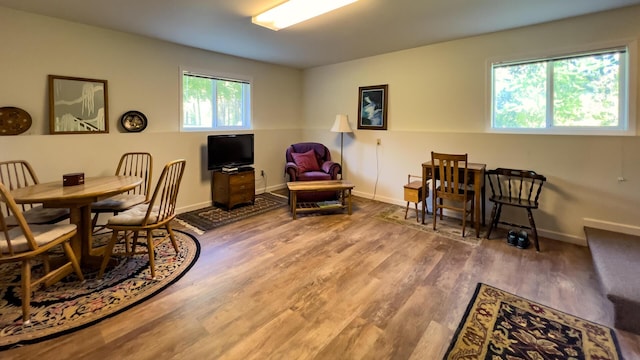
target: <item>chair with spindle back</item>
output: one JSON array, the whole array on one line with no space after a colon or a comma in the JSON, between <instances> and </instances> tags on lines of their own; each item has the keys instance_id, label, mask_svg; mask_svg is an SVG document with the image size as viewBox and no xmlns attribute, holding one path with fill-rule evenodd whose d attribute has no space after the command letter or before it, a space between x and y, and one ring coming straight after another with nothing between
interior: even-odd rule
<instances>
[{"instance_id":1,"label":"chair with spindle back","mask_svg":"<svg viewBox=\"0 0 640 360\"><path fill-rule=\"evenodd\" d=\"M28 325L30 321L30 303L32 292L39 285L57 281L67 273L74 271L79 281L83 282L84 278L77 259L70 244L71 238L78 232L75 224L28 224L19 205L15 201L7 187L0 183L0 201L5 207L8 214L7 218L0 216L0 264L21 262L21 274L20 279L23 325ZM67 258L65 263L54 269L50 265L48 255L54 248L61 247ZM41 260L43 271L41 276L32 278L32 265L36 264L36 258ZM9 218L15 220L16 226L9 225L5 220Z\"/></svg>"},{"instance_id":2,"label":"chair with spindle back","mask_svg":"<svg viewBox=\"0 0 640 360\"><path fill-rule=\"evenodd\" d=\"M29 186L38 184L39 180L30 164L24 160L12 160L0 162L0 182L10 191ZM69 218L69 209L65 208L45 208L40 204L18 204L27 223L32 224L53 224L65 220ZM2 216L7 216L6 221L7 225L12 226L18 225L14 215L8 215L8 207L7 203L0 205Z\"/></svg>"},{"instance_id":3,"label":"chair with spindle back","mask_svg":"<svg viewBox=\"0 0 640 360\"><path fill-rule=\"evenodd\" d=\"M110 213L114 215L140 204L149 202L153 163L152 154L144 152L129 152L122 155L115 173L117 175L136 176L143 179L142 183L138 186L126 192L91 204L91 211L95 214L92 221L92 228L96 229L99 214L104 213Z\"/></svg>"},{"instance_id":4,"label":"chair with spindle back","mask_svg":"<svg viewBox=\"0 0 640 360\"><path fill-rule=\"evenodd\" d=\"M105 226L112 231L112 236L104 251L104 255L98 278L102 278L113 252L115 244L122 240L125 244L125 251L121 255L130 256L137 254L136 246L140 231L146 234L147 245L145 253L149 255L149 263L151 278L156 280L154 250L156 245L165 240L170 240L177 255L179 250L171 224L176 215L175 211L177 198L186 163L185 159L178 159L166 164L157 183L149 202L137 205L132 208L110 218ZM153 230L164 229L164 234L160 240L154 241ZM131 250L127 244L131 239Z\"/></svg>"},{"instance_id":5,"label":"chair with spindle back","mask_svg":"<svg viewBox=\"0 0 640 360\"><path fill-rule=\"evenodd\" d=\"M489 239L493 228L496 228L498 224L503 224L531 230L533 234L536 250L540 251L537 231L533 216L532 209L537 209L539 205L539 199L542 188L546 181L546 177L531 170L521 170L505 168L498 168L486 172L492 194L490 199L494 204L491 215L491 222L486 238ZM500 220L503 205L516 207L526 209L529 222L529 226L511 223Z\"/></svg>"}]
</instances>

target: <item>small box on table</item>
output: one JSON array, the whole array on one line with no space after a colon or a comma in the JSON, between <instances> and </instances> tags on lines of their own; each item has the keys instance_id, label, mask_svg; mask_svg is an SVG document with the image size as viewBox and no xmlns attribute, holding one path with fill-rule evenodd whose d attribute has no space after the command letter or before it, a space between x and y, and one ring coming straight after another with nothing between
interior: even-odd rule
<instances>
[{"instance_id":1,"label":"small box on table","mask_svg":"<svg viewBox=\"0 0 640 360\"><path fill-rule=\"evenodd\" d=\"M67 174L63 174L63 186L71 186L84 184L84 173L71 173Z\"/></svg>"}]
</instances>

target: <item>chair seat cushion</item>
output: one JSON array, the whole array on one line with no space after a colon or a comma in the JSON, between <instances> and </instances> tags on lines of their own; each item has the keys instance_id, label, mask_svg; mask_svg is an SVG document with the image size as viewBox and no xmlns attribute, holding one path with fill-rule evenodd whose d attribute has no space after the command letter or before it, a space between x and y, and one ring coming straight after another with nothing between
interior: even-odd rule
<instances>
[{"instance_id":1,"label":"chair seat cushion","mask_svg":"<svg viewBox=\"0 0 640 360\"><path fill-rule=\"evenodd\" d=\"M320 166L319 166L316 154L313 149L303 153L293 153L291 154L293 158L295 163L298 167L300 173L303 173L311 171L317 171L321 170Z\"/></svg>"},{"instance_id":2,"label":"chair seat cushion","mask_svg":"<svg viewBox=\"0 0 640 360\"><path fill-rule=\"evenodd\" d=\"M115 196L96 202L91 205L92 210L105 211L114 211L118 212L126 210L136 205L144 203L146 199L145 195L135 194L120 194Z\"/></svg>"},{"instance_id":3,"label":"chair seat cushion","mask_svg":"<svg viewBox=\"0 0 640 360\"><path fill-rule=\"evenodd\" d=\"M507 205L526 208L530 208L534 209L538 208L538 205L535 201L531 201L526 199L520 199L511 197L503 196L491 196L490 201Z\"/></svg>"},{"instance_id":4,"label":"chair seat cushion","mask_svg":"<svg viewBox=\"0 0 640 360\"><path fill-rule=\"evenodd\" d=\"M117 215L110 217L107 222L107 226L112 225L137 226L142 225L146 215L149 205L147 204L139 204L126 211L122 212ZM158 208L154 207L149 217L147 224L152 224L157 222L158 216Z\"/></svg>"},{"instance_id":5,"label":"chair seat cushion","mask_svg":"<svg viewBox=\"0 0 640 360\"><path fill-rule=\"evenodd\" d=\"M63 208L45 208L41 206L37 206L30 209L22 213L25 218L26 222L30 224L42 224L53 223L61 221L65 219L69 216L69 209ZM8 226L17 226L18 224L14 216L10 216L5 218L5 219Z\"/></svg>"},{"instance_id":6,"label":"chair seat cushion","mask_svg":"<svg viewBox=\"0 0 640 360\"><path fill-rule=\"evenodd\" d=\"M57 224L55 225L30 225L29 227L38 246L43 246L58 238L59 237L74 231L76 229L76 225L72 224ZM20 227L14 227L8 231L14 253L24 252L30 250L27 240ZM4 233L0 232L0 251L4 254L8 254L9 250Z\"/></svg>"},{"instance_id":7,"label":"chair seat cushion","mask_svg":"<svg viewBox=\"0 0 640 360\"><path fill-rule=\"evenodd\" d=\"M331 174L328 174L324 172L320 171L311 171L299 174L298 181L308 181L327 180L332 180Z\"/></svg>"}]
</instances>

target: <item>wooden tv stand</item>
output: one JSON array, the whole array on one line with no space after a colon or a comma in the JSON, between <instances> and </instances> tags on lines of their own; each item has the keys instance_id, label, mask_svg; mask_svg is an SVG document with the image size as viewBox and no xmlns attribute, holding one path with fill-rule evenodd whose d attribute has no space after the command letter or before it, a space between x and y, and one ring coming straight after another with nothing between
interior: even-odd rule
<instances>
[{"instance_id":1,"label":"wooden tv stand","mask_svg":"<svg viewBox=\"0 0 640 360\"><path fill-rule=\"evenodd\" d=\"M212 202L214 206L219 205L229 210L237 205L247 203L254 203L255 199L255 172L252 167L247 169L241 169L236 172L225 172L216 170L212 172L211 190L212 192Z\"/></svg>"}]
</instances>

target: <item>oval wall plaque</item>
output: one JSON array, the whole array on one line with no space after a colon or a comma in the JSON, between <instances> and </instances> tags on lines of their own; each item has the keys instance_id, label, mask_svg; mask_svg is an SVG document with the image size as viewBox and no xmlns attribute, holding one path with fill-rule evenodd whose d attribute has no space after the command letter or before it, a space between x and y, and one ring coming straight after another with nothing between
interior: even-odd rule
<instances>
[{"instance_id":1,"label":"oval wall plaque","mask_svg":"<svg viewBox=\"0 0 640 360\"><path fill-rule=\"evenodd\" d=\"M0 135L17 135L22 133L29 129L32 123L31 117L25 110L15 107L0 107Z\"/></svg>"}]
</instances>

